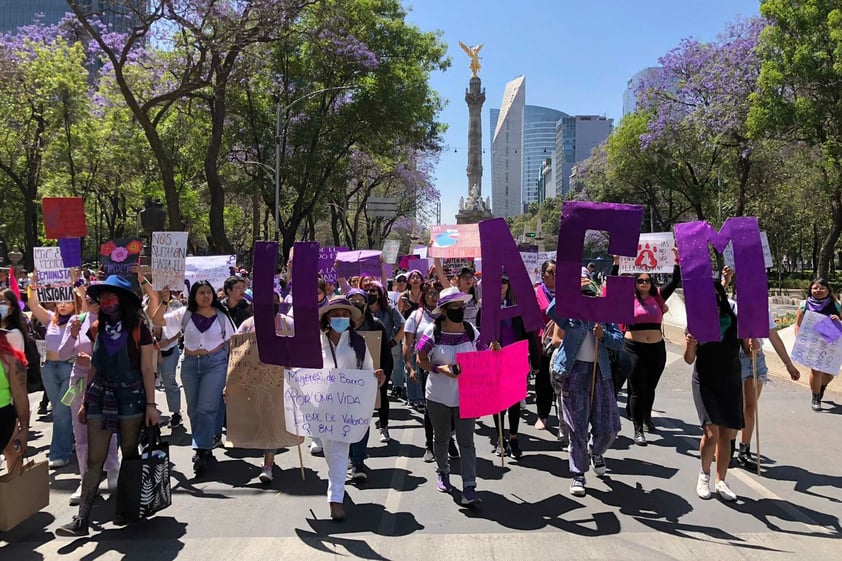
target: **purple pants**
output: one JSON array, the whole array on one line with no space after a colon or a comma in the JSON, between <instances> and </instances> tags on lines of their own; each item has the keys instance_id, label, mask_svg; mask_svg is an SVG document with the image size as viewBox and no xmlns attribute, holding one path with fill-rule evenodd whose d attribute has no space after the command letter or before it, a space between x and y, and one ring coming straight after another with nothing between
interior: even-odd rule
<instances>
[{"instance_id":1,"label":"purple pants","mask_svg":"<svg viewBox=\"0 0 842 561\"><path fill-rule=\"evenodd\" d=\"M590 400L593 366L592 362L575 361L571 370L562 380L563 419L569 432L570 441L569 456L569 469L574 475L583 474L589 470L589 453L588 446L590 438L591 452L595 455L604 455L620 430L620 421L611 378L603 379L600 372L596 373L596 385L592 405Z\"/></svg>"}]
</instances>

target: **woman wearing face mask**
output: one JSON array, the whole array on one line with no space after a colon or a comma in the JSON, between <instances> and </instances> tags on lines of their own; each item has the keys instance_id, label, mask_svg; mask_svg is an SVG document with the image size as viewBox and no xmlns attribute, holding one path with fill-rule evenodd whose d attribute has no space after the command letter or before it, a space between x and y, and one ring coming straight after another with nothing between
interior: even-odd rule
<instances>
[{"instance_id":1,"label":"woman wearing face mask","mask_svg":"<svg viewBox=\"0 0 842 561\"><path fill-rule=\"evenodd\" d=\"M0 328L6 331L5 335L7 340L12 347L21 352L25 352L25 338L28 337L29 329L25 322L24 317L19 305L17 297L11 289L2 289L0 292Z\"/></svg>"},{"instance_id":2,"label":"woman wearing face mask","mask_svg":"<svg viewBox=\"0 0 842 561\"><path fill-rule=\"evenodd\" d=\"M227 378L228 342L235 329L209 281L198 281L191 286L187 307L169 310L159 304L158 297L154 290L150 295L149 309L154 310L153 324L180 330L184 338L184 352L181 358L181 374L187 405L194 450L193 465L194 472L197 476L203 474L209 463L213 461L212 451L222 393Z\"/></svg>"},{"instance_id":3,"label":"woman wearing face mask","mask_svg":"<svg viewBox=\"0 0 842 561\"><path fill-rule=\"evenodd\" d=\"M82 496L82 488L88 461L88 427L78 419L78 414L84 400L85 389L93 352L92 327L98 318L100 308L98 302L89 296L85 295L89 312L75 315L69 320L69 326L65 330L59 350L59 357L63 360L75 359L70 377L70 388L68 392L72 397L71 407L74 434L76 445L76 454L81 482L70 498L70 506L78 505ZM110 441L104 466L107 476L107 485L110 490L116 489L119 472L119 463L116 432Z\"/></svg>"},{"instance_id":4,"label":"woman wearing face mask","mask_svg":"<svg viewBox=\"0 0 842 561\"><path fill-rule=\"evenodd\" d=\"M32 272L28 295L28 304L33 316L46 327L45 341L46 345L46 361L41 370L44 388L53 408L53 431L49 454L49 467L54 470L70 464L74 441L70 407L60 401L68 390L71 372L73 365L71 361L60 359L59 350L64 333L70 319L77 311L75 302L60 302L56 304L56 312L51 312L42 306L38 299L36 274Z\"/></svg>"},{"instance_id":5,"label":"woman wearing face mask","mask_svg":"<svg viewBox=\"0 0 842 561\"><path fill-rule=\"evenodd\" d=\"M58 536L74 537L87 535L91 511L100 481L100 476L114 432L119 431L123 459L138 458L138 443L141 427L158 425L159 417L155 401L154 340L145 322L139 299L126 279L113 275L104 282L88 288L87 295L100 303L98 318L90 331L94 338L84 400L78 414L79 422L87 424L88 440L88 457L78 514L72 521L56 530ZM122 524L126 521L115 517L115 524Z\"/></svg>"},{"instance_id":6,"label":"woman wearing face mask","mask_svg":"<svg viewBox=\"0 0 842 561\"><path fill-rule=\"evenodd\" d=\"M293 318L280 312L280 296L278 292L274 292L274 301L275 327L277 335L292 336L294 333L294 327ZM275 463L276 450L264 450L264 460L259 479L261 483L268 484L273 481L273 470ZM254 332L254 315L243 321L237 330L237 334ZM225 395L225 389L222 394Z\"/></svg>"},{"instance_id":7,"label":"woman wearing face mask","mask_svg":"<svg viewBox=\"0 0 842 561\"><path fill-rule=\"evenodd\" d=\"M797 311L795 333L797 334L806 311L810 311L824 315L839 323L842 309L834 294L831 286L825 278L817 278L810 285L808 298L803 302ZM812 396L811 408L815 411L821 411L821 405L827 385L833 380L834 375L811 369L809 380Z\"/></svg>"},{"instance_id":8,"label":"woman wearing face mask","mask_svg":"<svg viewBox=\"0 0 842 561\"><path fill-rule=\"evenodd\" d=\"M462 419L459 413L458 376L460 372L456 359L456 353L480 350L478 344L479 334L477 328L464 320L464 306L472 297L453 287L441 291L434 314L439 314L435 322L419 337L417 345L417 365L430 372L426 388L427 407L433 427L433 440L434 454L437 465L437 490L448 493L452 490L448 452L451 434L454 426L461 457L461 473L463 485L461 504L467 506L480 501L476 491L476 456L473 431L475 419ZM498 350L500 345L493 344Z\"/></svg>"},{"instance_id":9,"label":"woman wearing face mask","mask_svg":"<svg viewBox=\"0 0 842 561\"><path fill-rule=\"evenodd\" d=\"M404 327L405 319L396 309L391 306L382 285L375 281L368 286L367 293L368 309L373 316L378 319L384 328L387 336L386 341L390 350L392 367L390 370L381 362L387 377L387 383L383 386L381 400L382 407L379 411L380 425L380 442L388 442L390 438L388 428L389 402L386 396L387 388L389 381L393 379L402 386L404 374L401 343L404 337Z\"/></svg>"},{"instance_id":10,"label":"woman wearing face mask","mask_svg":"<svg viewBox=\"0 0 842 561\"><path fill-rule=\"evenodd\" d=\"M368 370L373 370L373 360L366 346L365 339L357 333L353 326L362 319L362 312L342 296L331 298L328 304L319 310L323 361L325 368L338 368ZM328 465L328 497L331 519L338 521L345 518L343 503L344 499L344 486L346 478L350 447L348 443L322 438L322 444L325 458ZM383 370L379 369L373 372L379 387L386 381Z\"/></svg>"}]
</instances>

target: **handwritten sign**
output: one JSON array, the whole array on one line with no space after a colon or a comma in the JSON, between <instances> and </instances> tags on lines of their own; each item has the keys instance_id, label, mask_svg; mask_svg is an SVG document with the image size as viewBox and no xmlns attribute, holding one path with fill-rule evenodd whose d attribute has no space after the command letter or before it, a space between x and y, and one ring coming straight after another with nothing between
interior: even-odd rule
<instances>
[{"instance_id":1,"label":"handwritten sign","mask_svg":"<svg viewBox=\"0 0 842 561\"><path fill-rule=\"evenodd\" d=\"M427 257L451 258L466 257L481 257L481 248L478 224L464 224L460 225L430 225L431 244L428 250Z\"/></svg>"},{"instance_id":2,"label":"handwritten sign","mask_svg":"<svg viewBox=\"0 0 842 561\"><path fill-rule=\"evenodd\" d=\"M462 371L458 378L460 418L475 418L487 415L495 415L526 397L527 391L527 377L529 369L527 341L521 341L505 347L500 351L481 351L456 354L456 359Z\"/></svg>"},{"instance_id":3,"label":"handwritten sign","mask_svg":"<svg viewBox=\"0 0 842 561\"><path fill-rule=\"evenodd\" d=\"M284 396L285 420L288 431L294 434L351 443L358 442L369 428L373 408L378 391L377 382L372 370L338 369L299 369L286 370Z\"/></svg>"},{"instance_id":4,"label":"handwritten sign","mask_svg":"<svg viewBox=\"0 0 842 561\"><path fill-rule=\"evenodd\" d=\"M326 283L337 284L337 273L334 267L336 260L337 253L347 251L348 247L319 247L319 256L318 267L319 273Z\"/></svg>"},{"instance_id":5,"label":"handwritten sign","mask_svg":"<svg viewBox=\"0 0 842 561\"><path fill-rule=\"evenodd\" d=\"M620 257L619 274L638 273L672 273L674 265L674 259L673 248L675 244L674 236L670 231L661 233L646 233L640 234L637 250L637 255L633 257Z\"/></svg>"},{"instance_id":6,"label":"handwritten sign","mask_svg":"<svg viewBox=\"0 0 842 561\"><path fill-rule=\"evenodd\" d=\"M825 320L826 316L812 311L805 311L802 322L791 353L792 359L797 362L820 372L837 375L842 367L842 340L838 339L831 343L823 336L819 325Z\"/></svg>"},{"instance_id":7,"label":"handwritten sign","mask_svg":"<svg viewBox=\"0 0 842 561\"><path fill-rule=\"evenodd\" d=\"M152 236L151 255L151 264L152 282L154 290L162 290L165 286L181 290L185 276L188 232L154 232Z\"/></svg>"},{"instance_id":8,"label":"handwritten sign","mask_svg":"<svg viewBox=\"0 0 842 561\"><path fill-rule=\"evenodd\" d=\"M232 255L217 255L215 256L194 256L186 257L185 262L185 272L184 279L190 287L194 283L203 280L208 280L215 290L222 289L225 281L231 275L230 268L236 265L236 256Z\"/></svg>"},{"instance_id":9,"label":"handwritten sign","mask_svg":"<svg viewBox=\"0 0 842 561\"><path fill-rule=\"evenodd\" d=\"M43 215L46 237L52 239L87 237L87 231L83 199L79 197L57 197L42 199Z\"/></svg>"},{"instance_id":10,"label":"handwritten sign","mask_svg":"<svg viewBox=\"0 0 842 561\"><path fill-rule=\"evenodd\" d=\"M127 279L136 287L137 285L137 278L136 274L131 273L131 267L138 263L140 255L143 249L143 242L138 238L122 238L109 240L101 245L100 250L100 259L105 276L117 275Z\"/></svg>"},{"instance_id":11,"label":"handwritten sign","mask_svg":"<svg viewBox=\"0 0 842 561\"><path fill-rule=\"evenodd\" d=\"M385 240L383 246L382 252L383 254L383 258L385 263L393 264L397 262L397 258L400 248L401 244L399 240Z\"/></svg>"},{"instance_id":12,"label":"handwritten sign","mask_svg":"<svg viewBox=\"0 0 842 561\"><path fill-rule=\"evenodd\" d=\"M303 442L303 438L286 431L284 400L284 367L262 363L259 359L255 333L235 334L231 337L226 388L227 432L226 444L238 448L251 448L264 450L291 447Z\"/></svg>"},{"instance_id":13,"label":"handwritten sign","mask_svg":"<svg viewBox=\"0 0 842 561\"><path fill-rule=\"evenodd\" d=\"M64 265L60 248L56 247L37 247L33 248L34 265L37 272L37 279L39 284L64 285L70 284L70 274L68 269Z\"/></svg>"},{"instance_id":14,"label":"handwritten sign","mask_svg":"<svg viewBox=\"0 0 842 561\"><path fill-rule=\"evenodd\" d=\"M520 252L521 259L533 285L541 282L541 277L539 255L537 252Z\"/></svg>"},{"instance_id":15,"label":"handwritten sign","mask_svg":"<svg viewBox=\"0 0 842 561\"><path fill-rule=\"evenodd\" d=\"M765 231L761 231L760 235L763 253L764 265L767 269L773 267L773 260L767 234ZM724 263L728 266L736 273L736 265L734 257L733 243L730 242L722 252Z\"/></svg>"}]
</instances>

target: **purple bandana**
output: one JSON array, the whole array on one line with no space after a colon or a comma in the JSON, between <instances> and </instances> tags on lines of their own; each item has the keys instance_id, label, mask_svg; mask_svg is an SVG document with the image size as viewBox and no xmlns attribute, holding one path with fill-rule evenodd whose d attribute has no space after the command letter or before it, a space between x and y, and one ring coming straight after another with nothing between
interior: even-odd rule
<instances>
[{"instance_id":1,"label":"purple bandana","mask_svg":"<svg viewBox=\"0 0 842 561\"><path fill-rule=\"evenodd\" d=\"M209 328L213 325L217 318L216 314L210 317L205 317L200 314L196 313L191 313L191 319L195 327L202 333L206 332Z\"/></svg>"},{"instance_id":2,"label":"purple bandana","mask_svg":"<svg viewBox=\"0 0 842 561\"><path fill-rule=\"evenodd\" d=\"M61 326L65 325L74 314L70 314L68 315L59 315L57 324Z\"/></svg>"},{"instance_id":3,"label":"purple bandana","mask_svg":"<svg viewBox=\"0 0 842 561\"><path fill-rule=\"evenodd\" d=\"M807 310L815 312L821 312L828 303L830 298L829 296L822 299L817 299L812 296L808 296L806 303Z\"/></svg>"},{"instance_id":4,"label":"purple bandana","mask_svg":"<svg viewBox=\"0 0 842 561\"><path fill-rule=\"evenodd\" d=\"M119 350L125 346L128 336L128 331L124 330L122 322L118 321L115 325L105 324L105 329L101 332L100 337L105 346L106 351L109 356L114 356Z\"/></svg>"}]
</instances>

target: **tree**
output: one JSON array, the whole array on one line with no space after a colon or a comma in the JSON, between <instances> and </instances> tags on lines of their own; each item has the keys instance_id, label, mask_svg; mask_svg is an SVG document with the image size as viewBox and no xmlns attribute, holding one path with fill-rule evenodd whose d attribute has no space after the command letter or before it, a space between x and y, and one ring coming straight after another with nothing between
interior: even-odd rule
<instances>
[{"instance_id":1,"label":"tree","mask_svg":"<svg viewBox=\"0 0 842 561\"><path fill-rule=\"evenodd\" d=\"M762 62L757 91L752 94L748 123L753 136L772 135L793 141L800 141L820 152L818 163L822 178L815 191L811 207L830 216L831 224L821 244L818 260L818 274L825 277L829 274L836 244L842 232L842 104L839 99L842 88L842 13L837 2L826 0L765 0L759 10L769 23L760 36L759 50Z\"/></svg>"}]
</instances>

